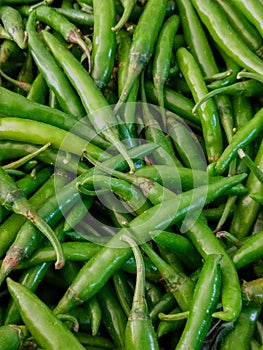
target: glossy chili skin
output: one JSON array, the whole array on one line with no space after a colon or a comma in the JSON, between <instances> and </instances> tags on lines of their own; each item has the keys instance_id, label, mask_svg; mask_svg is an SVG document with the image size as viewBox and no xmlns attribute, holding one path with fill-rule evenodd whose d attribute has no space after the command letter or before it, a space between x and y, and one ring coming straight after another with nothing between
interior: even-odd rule
<instances>
[{"instance_id":1,"label":"glossy chili skin","mask_svg":"<svg viewBox=\"0 0 263 350\"><path fill-rule=\"evenodd\" d=\"M254 140L262 131L263 125L261 121L262 117L263 109L260 109L254 116L254 117L249 121L235 133L230 143L224 150L218 161L213 164L209 165L208 172L209 170L210 174L217 175L222 174L226 170L230 163L237 155L237 150L244 147Z\"/></svg>"},{"instance_id":2,"label":"glossy chili skin","mask_svg":"<svg viewBox=\"0 0 263 350\"><path fill-rule=\"evenodd\" d=\"M199 111L199 117L202 125L202 129L203 135L205 141L207 156L209 162L213 162L218 159L222 152L223 146L221 126L220 125L216 106L214 101L210 100L210 103L205 105L202 110ZM179 48L177 51L176 56L180 69L188 84L191 90L193 97L196 103L200 99L207 93L207 89L201 72L199 67L196 61L189 51L185 48Z\"/></svg>"},{"instance_id":3,"label":"glossy chili skin","mask_svg":"<svg viewBox=\"0 0 263 350\"><path fill-rule=\"evenodd\" d=\"M92 59L92 66L91 75L99 89L104 89L110 80L114 65L114 58L116 50L116 34L111 28L115 26L116 20L116 15L115 11L114 0L110 0L106 2L98 0L93 0L93 11L94 19L93 36Z\"/></svg>"},{"instance_id":4,"label":"glossy chili skin","mask_svg":"<svg viewBox=\"0 0 263 350\"><path fill-rule=\"evenodd\" d=\"M102 289L97 293L98 300L102 309L103 315L102 321L103 321L110 335L113 340L116 347L121 349L124 348L124 338L125 328L127 321L127 319L123 311L119 302L114 293L114 290L109 282L104 285Z\"/></svg>"},{"instance_id":5,"label":"glossy chili skin","mask_svg":"<svg viewBox=\"0 0 263 350\"><path fill-rule=\"evenodd\" d=\"M125 331L125 347L128 349L137 349L141 348L154 349L159 349L156 334L153 326L152 321L149 315L148 307L146 299L145 290L145 275L143 258L140 250L135 241L128 236L122 236L121 239L127 242L131 247L136 260L137 272L135 288L134 293L133 300L130 313L126 326Z\"/></svg>"},{"instance_id":6,"label":"glossy chili skin","mask_svg":"<svg viewBox=\"0 0 263 350\"><path fill-rule=\"evenodd\" d=\"M107 243L93 259L83 266L70 288L66 292L55 309L55 313L60 313L70 309L75 305L83 302L87 300L99 290L119 267L131 256L131 251L119 241L118 237L129 229L123 228ZM149 231L156 229L163 229L173 222L182 219L189 209L198 208L200 203L196 202L191 204L188 202L190 193L183 193L179 211L174 206L174 199L170 199L173 204L169 205L169 200L153 207L147 210L134 219L130 224L133 231L139 230L139 236L143 239L147 239ZM236 183L244 179L244 175L240 175L231 179L224 179L215 185L207 186L211 191L206 197L206 201L210 202L214 198ZM195 190L200 192L200 199L203 205L203 198L201 198L204 188L200 187ZM100 280L98 278L97 262L101 265ZM207 188L205 185L205 192L207 192ZM160 217L164 218L160 221ZM101 264L103 261L103 268Z\"/></svg>"},{"instance_id":7,"label":"glossy chili skin","mask_svg":"<svg viewBox=\"0 0 263 350\"><path fill-rule=\"evenodd\" d=\"M111 142L127 160L132 171L134 171L134 165L131 160L130 160L125 147L120 141L118 130L118 121L103 95L96 86L93 80L87 73L85 69L75 57L51 34L44 30L43 35L45 40L53 54L60 64L71 82L75 88L82 101L82 103L88 115L90 121L97 132L105 137L107 141Z\"/></svg>"},{"instance_id":8,"label":"glossy chili skin","mask_svg":"<svg viewBox=\"0 0 263 350\"><path fill-rule=\"evenodd\" d=\"M14 299L19 309L22 318L30 332L34 337L40 346L46 349L54 350L65 349L65 344L70 347L81 350L85 349L70 331L36 295L24 286L8 278L7 280L9 291Z\"/></svg>"},{"instance_id":9,"label":"glossy chili skin","mask_svg":"<svg viewBox=\"0 0 263 350\"><path fill-rule=\"evenodd\" d=\"M180 23L180 19L178 15L173 15L166 20L159 34L155 48L154 54L153 65L153 81L158 95L159 105L161 109L161 113L163 113L164 103L163 89L166 82L169 76L171 62L174 37L178 28ZM162 121L165 122L165 120Z\"/></svg>"},{"instance_id":10,"label":"glossy chili skin","mask_svg":"<svg viewBox=\"0 0 263 350\"><path fill-rule=\"evenodd\" d=\"M261 48L262 44L262 38L259 33L259 32L250 21L242 12L240 7L241 1L230 3L232 2L226 2L221 0L217 0L217 2L224 11L229 21L233 27L238 33L241 38L242 36L251 50L255 51ZM247 2L242 2L245 3Z\"/></svg>"},{"instance_id":11,"label":"glossy chili skin","mask_svg":"<svg viewBox=\"0 0 263 350\"><path fill-rule=\"evenodd\" d=\"M234 234L237 238L243 238L247 236L251 232L252 228L260 209L260 204L252 198L253 194L262 195L263 191L263 185L262 183L253 172L250 172L248 178L246 182L246 186L248 190L248 194L241 197L238 202L236 208L231 224L230 228L230 232ZM255 159L255 164L261 171L263 168L263 142L261 142L258 149ZM255 116L243 127L245 128L256 116ZM261 128L261 124L259 127Z\"/></svg>"},{"instance_id":12,"label":"glossy chili skin","mask_svg":"<svg viewBox=\"0 0 263 350\"><path fill-rule=\"evenodd\" d=\"M60 110L52 108L48 106L35 101L30 100L30 98L26 98L14 92L4 88L5 87L0 87L0 107L1 111L4 115L12 117L16 117L34 120L53 125L58 127L64 130L70 130L77 135L87 139L92 140L96 143L100 140L102 145L109 146L109 143L108 143L97 135L94 130L89 127L90 126L85 123L86 119L85 117L77 122L73 116Z\"/></svg>"},{"instance_id":13,"label":"glossy chili skin","mask_svg":"<svg viewBox=\"0 0 263 350\"><path fill-rule=\"evenodd\" d=\"M39 69L45 77L46 80L49 87L55 92L61 107L65 112L69 113L78 117L83 117L85 114L84 110L77 95L75 94L73 89L68 80L61 69L56 63L54 59L41 40L37 33L35 28L36 24L36 13L33 11L29 17L26 24L26 29L28 33L28 44L30 52Z\"/></svg>"},{"instance_id":14,"label":"glossy chili skin","mask_svg":"<svg viewBox=\"0 0 263 350\"><path fill-rule=\"evenodd\" d=\"M225 15L216 3L212 1L208 0L203 1L201 0L191 0L194 6L202 21L209 31L215 42L231 57L242 67L254 72L261 74L263 73L263 66L262 62L259 57L254 54L240 38L230 25L225 16Z\"/></svg>"},{"instance_id":15,"label":"glossy chili skin","mask_svg":"<svg viewBox=\"0 0 263 350\"><path fill-rule=\"evenodd\" d=\"M263 231L259 231L259 232L253 235L249 236L239 249L235 251L235 252L232 257L232 259L235 265L236 269L239 269L248 265L253 262L262 257L262 253L263 253L261 242L263 235Z\"/></svg>"},{"instance_id":16,"label":"glossy chili skin","mask_svg":"<svg viewBox=\"0 0 263 350\"><path fill-rule=\"evenodd\" d=\"M149 0L145 6L140 17L132 38L132 44L130 49L129 60L129 65L128 74L125 86L120 97L118 102L114 109L117 113L122 103L126 101L133 85L135 81L146 65L149 61L153 53L154 46L164 18L167 4L167 0Z\"/></svg>"},{"instance_id":17,"label":"glossy chili skin","mask_svg":"<svg viewBox=\"0 0 263 350\"><path fill-rule=\"evenodd\" d=\"M220 350L229 350L236 346L240 349L245 350L250 346L250 343L256 327L256 323L259 317L262 307L258 306L250 305L252 306L244 306L238 319L236 320L234 329L227 334L223 340L220 346Z\"/></svg>"},{"instance_id":18,"label":"glossy chili skin","mask_svg":"<svg viewBox=\"0 0 263 350\"><path fill-rule=\"evenodd\" d=\"M207 255L214 254L222 255L221 263L222 275L222 300L223 310L214 312L212 317L216 317L226 321L234 321L239 315L242 308L242 300L239 279L236 269L233 263L220 242L214 235L209 226L204 222L203 218L199 218L186 233L186 235L194 245L195 247L205 259Z\"/></svg>"},{"instance_id":19,"label":"glossy chili skin","mask_svg":"<svg viewBox=\"0 0 263 350\"><path fill-rule=\"evenodd\" d=\"M263 7L260 1L249 1L240 0L235 3L235 4L244 15L257 29L261 36L262 36L263 32L263 24L262 19L263 11Z\"/></svg>"},{"instance_id":20,"label":"glossy chili skin","mask_svg":"<svg viewBox=\"0 0 263 350\"><path fill-rule=\"evenodd\" d=\"M212 323L212 314L215 310L220 296L221 282L220 255L208 255L206 260L201 270L196 284L192 301L185 327L175 350L184 349L182 350L191 349L201 349L204 340Z\"/></svg>"}]
</instances>

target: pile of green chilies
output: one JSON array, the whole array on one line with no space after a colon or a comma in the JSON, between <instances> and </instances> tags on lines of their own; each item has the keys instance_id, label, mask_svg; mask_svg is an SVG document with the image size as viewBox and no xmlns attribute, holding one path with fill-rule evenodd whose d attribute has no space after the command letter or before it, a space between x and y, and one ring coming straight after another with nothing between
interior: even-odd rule
<instances>
[{"instance_id":1,"label":"pile of green chilies","mask_svg":"<svg viewBox=\"0 0 263 350\"><path fill-rule=\"evenodd\" d=\"M1 0L0 11L0 350L36 349L51 350L91 349L148 350L263 350L263 109L263 0L57 0Z\"/></svg>"}]
</instances>

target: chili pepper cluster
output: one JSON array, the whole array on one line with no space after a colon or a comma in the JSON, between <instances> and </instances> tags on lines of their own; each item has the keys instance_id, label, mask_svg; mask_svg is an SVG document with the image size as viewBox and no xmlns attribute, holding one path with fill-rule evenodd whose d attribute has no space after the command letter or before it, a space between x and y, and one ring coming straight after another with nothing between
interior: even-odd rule
<instances>
[{"instance_id":1,"label":"chili pepper cluster","mask_svg":"<svg viewBox=\"0 0 263 350\"><path fill-rule=\"evenodd\" d=\"M47 0L1 0L0 12L0 350L36 349L51 350L83 349L168 350L263 349L263 210L263 106L263 0Z\"/></svg>"}]
</instances>

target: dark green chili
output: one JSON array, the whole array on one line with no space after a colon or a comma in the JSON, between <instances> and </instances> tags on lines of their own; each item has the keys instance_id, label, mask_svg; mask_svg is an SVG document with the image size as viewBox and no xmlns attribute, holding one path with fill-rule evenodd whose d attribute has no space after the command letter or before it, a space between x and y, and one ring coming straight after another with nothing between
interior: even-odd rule
<instances>
[{"instance_id":1,"label":"dark green chili","mask_svg":"<svg viewBox=\"0 0 263 350\"><path fill-rule=\"evenodd\" d=\"M191 279L184 273L177 268L177 271L167 263L147 244L143 244L142 249L144 250L151 260L157 267L166 283L167 289L172 293L181 309L185 311L189 309L191 303L194 287L194 285Z\"/></svg>"},{"instance_id":2,"label":"dark green chili","mask_svg":"<svg viewBox=\"0 0 263 350\"><path fill-rule=\"evenodd\" d=\"M36 15L36 19L47 24L52 28L61 34L67 42L78 45L82 50L90 62L90 54L88 50L87 46L82 37L78 28L71 22L62 14L51 7L47 6L39 6L35 9Z\"/></svg>"},{"instance_id":3,"label":"dark green chili","mask_svg":"<svg viewBox=\"0 0 263 350\"><path fill-rule=\"evenodd\" d=\"M220 262L222 273L222 300L223 310L214 312L212 316L227 321L233 321L239 316L242 306L242 302L239 279L236 269L229 256L220 241L216 238L214 234L207 224L204 222L203 218L199 218L185 234L195 246L198 251L206 260L207 255L214 254L223 256Z\"/></svg>"},{"instance_id":4,"label":"dark green chili","mask_svg":"<svg viewBox=\"0 0 263 350\"><path fill-rule=\"evenodd\" d=\"M216 89L213 90L208 93L198 102L196 104L193 110L194 114L202 104L206 101L215 96L219 94L226 94L233 95L242 94L242 96L247 97L259 96L262 94L263 90L263 84L253 79L249 79L251 80L247 80L235 83L232 85L226 86Z\"/></svg>"},{"instance_id":5,"label":"dark green chili","mask_svg":"<svg viewBox=\"0 0 263 350\"><path fill-rule=\"evenodd\" d=\"M222 174L227 168L232 160L237 157L237 153L238 149L243 148L255 139L259 135L261 134L263 127L262 119L263 109L260 109L254 116L251 120L250 120L235 133L230 143L224 150L222 154L218 160L214 163L208 166L208 171L209 169L210 174L217 175Z\"/></svg>"},{"instance_id":6,"label":"dark green chili","mask_svg":"<svg viewBox=\"0 0 263 350\"><path fill-rule=\"evenodd\" d=\"M221 128L219 122L217 110L215 103L209 99L203 107L199 112L199 117L202 125L202 129L203 135L205 142L206 150L209 162L214 162L218 159L222 152L223 145ZM191 90L193 97L196 102L203 98L207 93L207 89L200 69L196 61L189 51L185 48L179 48L177 51L176 56L179 67L189 86ZM209 100L211 102L208 104Z\"/></svg>"},{"instance_id":7,"label":"dark green chili","mask_svg":"<svg viewBox=\"0 0 263 350\"><path fill-rule=\"evenodd\" d=\"M194 104L192 100L173 90L165 87L164 90L164 104L165 108L177 114L183 118L187 121L193 122L194 125L200 126L200 121L198 117L192 113L192 111ZM158 105L157 91L154 87L154 84L149 81L145 81L145 87L147 99L150 102Z\"/></svg>"},{"instance_id":8,"label":"dark green chili","mask_svg":"<svg viewBox=\"0 0 263 350\"><path fill-rule=\"evenodd\" d=\"M253 235L249 236L241 247L233 254L232 259L236 269L239 269L255 261L263 256L263 251L262 246L261 244L263 235L263 231L259 231L259 232Z\"/></svg>"},{"instance_id":9,"label":"dark green chili","mask_svg":"<svg viewBox=\"0 0 263 350\"><path fill-rule=\"evenodd\" d=\"M164 125L165 125L164 99L164 86L169 76L169 72L171 63L173 44L174 37L178 28L180 23L180 19L178 15L173 15L166 20L160 32L156 43L154 55L153 66L153 80L156 91Z\"/></svg>"},{"instance_id":10,"label":"dark green chili","mask_svg":"<svg viewBox=\"0 0 263 350\"><path fill-rule=\"evenodd\" d=\"M143 258L141 253L135 241L128 236L124 235L119 238L127 243L128 243L132 250L135 257L137 269L137 273L135 289L130 313L126 327L125 332L125 349L137 349L141 348L150 349L159 349L157 339L154 328L153 329L152 321L149 315L148 307L145 298L145 276Z\"/></svg>"},{"instance_id":11,"label":"dark green chili","mask_svg":"<svg viewBox=\"0 0 263 350\"><path fill-rule=\"evenodd\" d=\"M233 234L238 238L242 238L248 235L252 228L260 209L260 204L252 198L254 193L259 196L263 194L263 183L258 180L257 175L256 177L253 171L249 175L245 185L248 191L247 195L241 196L238 201L235 210L230 227L229 231ZM254 160L256 166L261 170L263 169L263 140L258 149L257 154ZM252 122L255 117L243 127L245 128L250 122Z\"/></svg>"},{"instance_id":12,"label":"dark green chili","mask_svg":"<svg viewBox=\"0 0 263 350\"><path fill-rule=\"evenodd\" d=\"M92 56L92 64L91 75L96 85L99 89L103 89L108 83L110 79L114 65L114 59L116 48L116 34L110 29L115 25L116 21L116 15L115 11L114 0L109 0L105 2L98 0L93 0L93 8L94 20L93 33Z\"/></svg>"},{"instance_id":13,"label":"dark green chili","mask_svg":"<svg viewBox=\"0 0 263 350\"><path fill-rule=\"evenodd\" d=\"M121 305L126 316L129 317L132 302L132 298L131 289L129 286L127 279L127 276L125 272L120 270L115 273L112 277L113 284L118 298Z\"/></svg>"},{"instance_id":14,"label":"dark green chili","mask_svg":"<svg viewBox=\"0 0 263 350\"><path fill-rule=\"evenodd\" d=\"M109 282L104 285L98 293L97 296L100 306L102 310L103 316L102 320L106 327L116 347L121 349L124 348L124 344L125 340L124 341L125 328L127 321L127 319L115 294L112 286Z\"/></svg>"},{"instance_id":15,"label":"dark green chili","mask_svg":"<svg viewBox=\"0 0 263 350\"><path fill-rule=\"evenodd\" d=\"M151 231L150 234L151 238L157 243L162 245L168 248L174 252L188 269L192 271L198 268L201 264L201 259L195 248L192 244L187 238L182 235L176 234L171 232L163 231Z\"/></svg>"},{"instance_id":16,"label":"dark green chili","mask_svg":"<svg viewBox=\"0 0 263 350\"><path fill-rule=\"evenodd\" d=\"M198 170L205 170L207 165L206 164L205 156L199 142L193 132L180 117L172 113L167 112L167 117L166 121L167 127L167 131L174 145L176 150L180 156L183 162L184 166L190 168Z\"/></svg>"},{"instance_id":17,"label":"dark green chili","mask_svg":"<svg viewBox=\"0 0 263 350\"><path fill-rule=\"evenodd\" d=\"M165 133L165 131L161 129L161 125L166 126L166 120L160 121L159 123L160 116L165 117L165 112L157 110L157 118L153 117L154 109L149 105L147 103L144 86L144 75L142 72L141 87L142 111L144 124L144 130L146 138L149 141L155 143L159 146L153 153L153 158L156 163L161 164L173 166L180 166L181 164L175 155L171 141Z\"/></svg>"},{"instance_id":18,"label":"dark green chili","mask_svg":"<svg viewBox=\"0 0 263 350\"><path fill-rule=\"evenodd\" d=\"M184 330L176 347L176 350L180 349L185 350L201 349L204 340L212 323L212 316L219 300L221 283L220 255L208 255L200 272L198 280L195 287L193 298Z\"/></svg>"},{"instance_id":19,"label":"dark green chili","mask_svg":"<svg viewBox=\"0 0 263 350\"><path fill-rule=\"evenodd\" d=\"M250 346L251 339L254 333L256 327L256 323L259 317L261 311L261 307L255 306L244 306L239 317L236 321L234 325L234 329L225 336L222 341L220 348L220 350L230 350L236 347L241 350L247 350Z\"/></svg>"},{"instance_id":20,"label":"dark green chili","mask_svg":"<svg viewBox=\"0 0 263 350\"><path fill-rule=\"evenodd\" d=\"M158 34L161 28L163 20L165 16L166 8L167 4L167 0L149 0L146 4L140 17L137 25L133 34L132 43L130 50L129 59L129 66L127 79L118 102L114 109L115 113L118 111L122 103L126 101L133 85L135 81L149 61L154 49L154 46L157 39Z\"/></svg>"}]
</instances>

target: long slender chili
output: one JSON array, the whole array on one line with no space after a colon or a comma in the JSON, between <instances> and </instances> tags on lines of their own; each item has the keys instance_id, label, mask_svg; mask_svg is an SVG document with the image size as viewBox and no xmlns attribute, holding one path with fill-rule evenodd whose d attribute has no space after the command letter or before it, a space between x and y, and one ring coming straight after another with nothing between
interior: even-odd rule
<instances>
[{"instance_id":1,"label":"long slender chili","mask_svg":"<svg viewBox=\"0 0 263 350\"><path fill-rule=\"evenodd\" d=\"M62 67L72 84L75 88L80 96L85 109L88 114L89 119L97 132L102 134L123 156L127 161L132 172L134 171L134 165L126 151L125 146L120 142L117 127L118 129L118 122L111 109L101 92L99 91L91 77L87 73L85 69L75 57L51 34L43 30L43 36L51 51Z\"/></svg>"},{"instance_id":2,"label":"long slender chili","mask_svg":"<svg viewBox=\"0 0 263 350\"><path fill-rule=\"evenodd\" d=\"M137 25L134 32L132 40L132 44L130 50L130 54L128 74L126 82L119 100L114 109L115 113L118 111L122 103L126 101L132 87L135 81L149 61L154 49L154 46L164 18L167 4L167 0L149 0L146 4L140 17Z\"/></svg>"},{"instance_id":3,"label":"long slender chili","mask_svg":"<svg viewBox=\"0 0 263 350\"><path fill-rule=\"evenodd\" d=\"M155 350L159 349L159 348L154 328L153 329L152 321L149 315L148 307L147 303L145 299L145 274L143 258L139 248L134 240L125 234L119 238L127 243L131 247L136 261L137 271L136 283L135 288L132 305L125 332L125 345L126 349L131 349L137 350L141 348L146 349L150 349Z\"/></svg>"},{"instance_id":4,"label":"long slender chili","mask_svg":"<svg viewBox=\"0 0 263 350\"><path fill-rule=\"evenodd\" d=\"M28 201L24 196L22 191L18 188L12 178L0 167L0 196L1 205L4 205L7 209L11 209L16 213L24 216L34 224L48 239L53 246L56 252L57 260L55 266L58 269L62 268L65 262L63 252L60 243L57 238L55 234L48 224L36 213L34 209Z\"/></svg>"}]
</instances>

